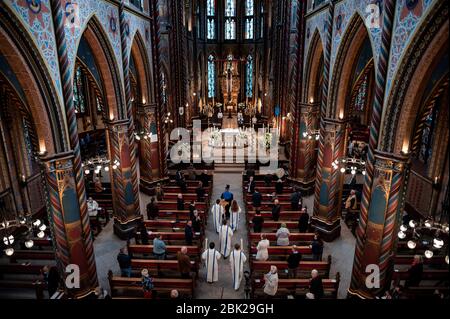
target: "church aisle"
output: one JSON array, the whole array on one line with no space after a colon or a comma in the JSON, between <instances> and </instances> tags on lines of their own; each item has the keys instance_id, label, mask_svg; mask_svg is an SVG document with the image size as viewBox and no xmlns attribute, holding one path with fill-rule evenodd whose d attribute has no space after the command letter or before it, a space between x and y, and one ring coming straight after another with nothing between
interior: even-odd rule
<instances>
[{"instance_id":1,"label":"church aisle","mask_svg":"<svg viewBox=\"0 0 450 319\"><path fill-rule=\"evenodd\" d=\"M244 290L245 284L245 279L242 279L239 291L235 291L232 286L232 279L230 261L228 257L225 261L222 257L219 261L219 281L212 284L206 283L206 270L203 266L200 268L195 295L199 299L245 299L245 294ZM239 226L233 237L233 245L243 240L244 252L249 257L247 248L248 244L248 234L245 215L246 211L244 206L242 188L242 174L232 173L219 173L214 175L213 188L211 199L211 205L218 199L224 190L226 185L230 184L230 189L241 208L242 212L240 217ZM205 229L205 237L208 238L208 243L212 241L216 244L217 250L219 246L219 236L215 233L212 214L209 212L208 220L208 224ZM244 266L244 271L249 269L248 261Z\"/></svg>"}]
</instances>

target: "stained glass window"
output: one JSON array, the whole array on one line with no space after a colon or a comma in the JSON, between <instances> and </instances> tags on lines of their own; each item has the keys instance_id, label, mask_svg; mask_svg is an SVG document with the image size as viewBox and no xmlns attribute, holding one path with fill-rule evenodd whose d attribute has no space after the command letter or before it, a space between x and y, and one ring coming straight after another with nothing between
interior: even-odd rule
<instances>
[{"instance_id":1,"label":"stained glass window","mask_svg":"<svg viewBox=\"0 0 450 319\"><path fill-rule=\"evenodd\" d=\"M355 110L359 112L363 112L366 103L368 79L368 76L369 75L365 74L362 82L358 89L355 99L355 105L354 103Z\"/></svg>"},{"instance_id":2,"label":"stained glass window","mask_svg":"<svg viewBox=\"0 0 450 319\"><path fill-rule=\"evenodd\" d=\"M80 67L77 67L75 74L75 77L73 87L73 98L75 110L78 113L85 113L86 104L85 93L84 79L84 75Z\"/></svg>"},{"instance_id":3,"label":"stained glass window","mask_svg":"<svg viewBox=\"0 0 450 319\"><path fill-rule=\"evenodd\" d=\"M426 118L423 124L423 128L422 135L420 140L420 144L418 158L425 164L427 164L432 155L432 149L435 125L435 122L438 115L438 111L440 100L441 99L437 99L432 109L429 114Z\"/></svg>"},{"instance_id":4,"label":"stained glass window","mask_svg":"<svg viewBox=\"0 0 450 319\"><path fill-rule=\"evenodd\" d=\"M246 0L245 5L246 3L245 10L246 16L253 16L254 14L254 0Z\"/></svg>"},{"instance_id":5,"label":"stained glass window","mask_svg":"<svg viewBox=\"0 0 450 319\"><path fill-rule=\"evenodd\" d=\"M211 40L214 39L215 39L215 19L212 18L208 18L207 21L207 39Z\"/></svg>"},{"instance_id":6,"label":"stained glass window","mask_svg":"<svg viewBox=\"0 0 450 319\"><path fill-rule=\"evenodd\" d=\"M215 67L214 58L211 54L208 58L208 98L216 97L215 96Z\"/></svg>"},{"instance_id":7,"label":"stained glass window","mask_svg":"<svg viewBox=\"0 0 450 319\"><path fill-rule=\"evenodd\" d=\"M162 73L162 96L163 104L166 104L167 102L167 95L166 91L167 87L166 82L165 75L166 74Z\"/></svg>"},{"instance_id":8,"label":"stained glass window","mask_svg":"<svg viewBox=\"0 0 450 319\"><path fill-rule=\"evenodd\" d=\"M207 0L207 29L206 27L207 33L207 40L211 40L215 39L215 0Z\"/></svg>"},{"instance_id":9,"label":"stained glass window","mask_svg":"<svg viewBox=\"0 0 450 319\"><path fill-rule=\"evenodd\" d=\"M245 39L253 39L254 35L253 28L253 18L246 18L245 25Z\"/></svg>"},{"instance_id":10,"label":"stained glass window","mask_svg":"<svg viewBox=\"0 0 450 319\"><path fill-rule=\"evenodd\" d=\"M234 19L230 18L227 18L225 22L225 39L228 40L234 40L236 37L236 23Z\"/></svg>"},{"instance_id":11,"label":"stained glass window","mask_svg":"<svg viewBox=\"0 0 450 319\"><path fill-rule=\"evenodd\" d=\"M207 0L207 16L214 16L215 14L215 0Z\"/></svg>"},{"instance_id":12,"label":"stained glass window","mask_svg":"<svg viewBox=\"0 0 450 319\"><path fill-rule=\"evenodd\" d=\"M247 59L246 68L246 96L248 97L252 97L253 93L253 59L251 55L249 55Z\"/></svg>"},{"instance_id":13,"label":"stained glass window","mask_svg":"<svg viewBox=\"0 0 450 319\"><path fill-rule=\"evenodd\" d=\"M234 17L236 14L236 5L235 0L226 0L225 9L225 16L228 17Z\"/></svg>"},{"instance_id":14,"label":"stained glass window","mask_svg":"<svg viewBox=\"0 0 450 319\"><path fill-rule=\"evenodd\" d=\"M264 7L262 3L261 5L261 10L260 14L261 12L260 25L260 38L263 38L264 32Z\"/></svg>"}]
</instances>

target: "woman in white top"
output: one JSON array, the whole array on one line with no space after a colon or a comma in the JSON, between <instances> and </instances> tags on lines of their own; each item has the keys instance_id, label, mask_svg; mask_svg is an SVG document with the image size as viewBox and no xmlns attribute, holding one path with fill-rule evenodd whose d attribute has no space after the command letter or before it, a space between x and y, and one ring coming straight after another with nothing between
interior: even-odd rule
<instances>
[{"instance_id":1,"label":"woman in white top","mask_svg":"<svg viewBox=\"0 0 450 319\"><path fill-rule=\"evenodd\" d=\"M269 257L268 252L268 247L270 246L270 242L269 241L264 234L261 235L261 239L259 242L257 246L257 249L256 260L264 261L268 260Z\"/></svg>"},{"instance_id":2,"label":"woman in white top","mask_svg":"<svg viewBox=\"0 0 450 319\"><path fill-rule=\"evenodd\" d=\"M276 233L277 241L277 245L280 246L289 246L289 237L290 233L288 229L286 228L286 224L284 223L282 223L280 227Z\"/></svg>"},{"instance_id":3,"label":"woman in white top","mask_svg":"<svg viewBox=\"0 0 450 319\"><path fill-rule=\"evenodd\" d=\"M230 218L230 226L232 229L234 233L238 228L240 217L241 209L238 204L236 200L233 200L231 204L230 211L231 211Z\"/></svg>"},{"instance_id":4,"label":"woman in white top","mask_svg":"<svg viewBox=\"0 0 450 319\"><path fill-rule=\"evenodd\" d=\"M265 274L264 278L265 280L264 289L264 293L265 293L270 296L274 296L276 294L278 287L278 280L277 267L272 265L269 273Z\"/></svg>"}]
</instances>

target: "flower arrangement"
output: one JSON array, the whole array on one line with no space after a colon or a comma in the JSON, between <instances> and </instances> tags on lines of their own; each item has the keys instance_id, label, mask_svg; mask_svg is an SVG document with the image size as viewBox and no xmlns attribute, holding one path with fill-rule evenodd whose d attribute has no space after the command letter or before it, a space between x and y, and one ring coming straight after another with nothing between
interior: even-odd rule
<instances>
[{"instance_id":1,"label":"flower arrangement","mask_svg":"<svg viewBox=\"0 0 450 319\"><path fill-rule=\"evenodd\" d=\"M268 149L269 149L271 145L272 141L272 133L268 132L266 132L263 137L264 137L264 144L267 150Z\"/></svg>"},{"instance_id":2,"label":"flower arrangement","mask_svg":"<svg viewBox=\"0 0 450 319\"><path fill-rule=\"evenodd\" d=\"M222 133L219 131L213 130L215 131L211 132L210 139L210 145L215 146L219 146L222 141Z\"/></svg>"}]
</instances>

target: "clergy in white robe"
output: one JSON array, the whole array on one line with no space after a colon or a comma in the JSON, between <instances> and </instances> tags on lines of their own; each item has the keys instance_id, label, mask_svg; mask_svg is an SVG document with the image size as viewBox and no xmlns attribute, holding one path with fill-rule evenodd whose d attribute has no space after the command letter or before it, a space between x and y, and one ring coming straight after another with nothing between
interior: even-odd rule
<instances>
[{"instance_id":1,"label":"clergy in white robe","mask_svg":"<svg viewBox=\"0 0 450 319\"><path fill-rule=\"evenodd\" d=\"M220 253L226 258L230 255L232 247L232 240L233 232L231 227L227 224L227 220L225 219L224 219L221 226L219 234L220 244Z\"/></svg>"},{"instance_id":2,"label":"clergy in white robe","mask_svg":"<svg viewBox=\"0 0 450 319\"><path fill-rule=\"evenodd\" d=\"M222 205L220 205L220 199L217 199L215 204L212 206L211 210L213 218L214 226L215 231L216 229L216 233L219 233L221 225L222 225L222 217L225 212L224 213L224 209Z\"/></svg>"},{"instance_id":3,"label":"clergy in white robe","mask_svg":"<svg viewBox=\"0 0 450 319\"><path fill-rule=\"evenodd\" d=\"M233 287L235 290L239 290L240 284L242 280L243 276L243 266L247 259L244 253L243 253L239 244L235 244L235 249L231 252L230 257L230 262L232 274L233 283Z\"/></svg>"},{"instance_id":4,"label":"clergy in white robe","mask_svg":"<svg viewBox=\"0 0 450 319\"><path fill-rule=\"evenodd\" d=\"M212 241L209 245L209 249L207 249L203 252L202 256L202 260L206 261L205 262L206 272L206 279L208 283L218 282L218 261L221 257L220 253L215 249L215 245Z\"/></svg>"},{"instance_id":5,"label":"clergy in white robe","mask_svg":"<svg viewBox=\"0 0 450 319\"><path fill-rule=\"evenodd\" d=\"M276 294L278 287L278 278L277 267L275 266L271 266L271 269L269 273L265 274L264 278L265 280L264 288L264 292L268 295L273 296Z\"/></svg>"},{"instance_id":6,"label":"clergy in white robe","mask_svg":"<svg viewBox=\"0 0 450 319\"><path fill-rule=\"evenodd\" d=\"M234 199L231 204L230 211L231 212L230 217L230 225L234 233L238 228L240 217L241 209L237 203L236 199L235 201Z\"/></svg>"}]
</instances>

